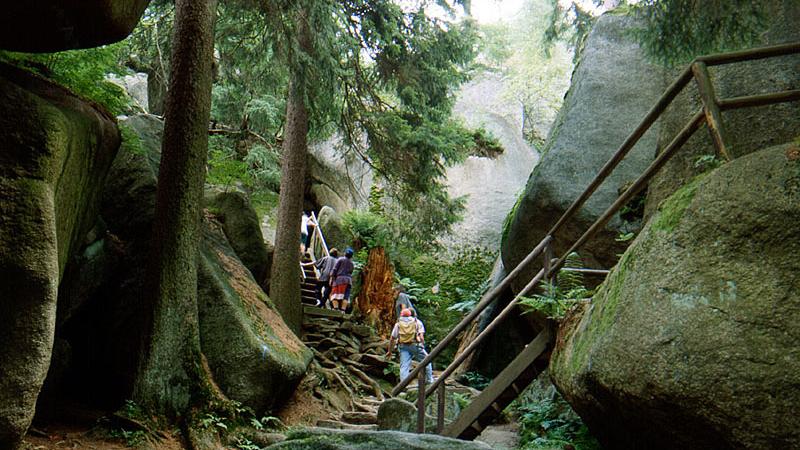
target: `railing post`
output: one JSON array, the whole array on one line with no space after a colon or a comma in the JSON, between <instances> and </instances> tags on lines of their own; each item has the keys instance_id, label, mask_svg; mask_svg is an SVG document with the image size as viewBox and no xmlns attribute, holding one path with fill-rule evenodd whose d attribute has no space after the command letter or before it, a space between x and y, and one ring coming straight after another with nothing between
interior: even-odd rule
<instances>
[{"instance_id":1,"label":"railing post","mask_svg":"<svg viewBox=\"0 0 800 450\"><path fill-rule=\"evenodd\" d=\"M727 161L732 160L726 147L725 140L725 132L719 105L707 67L706 63L699 61L695 61L691 66L703 105L703 110L711 137L717 153Z\"/></svg>"},{"instance_id":2,"label":"railing post","mask_svg":"<svg viewBox=\"0 0 800 450\"><path fill-rule=\"evenodd\" d=\"M418 380L418 393L417 406L418 410L417 421L417 433L421 434L425 432L425 390L426 372L424 369L420 370Z\"/></svg>"},{"instance_id":3,"label":"railing post","mask_svg":"<svg viewBox=\"0 0 800 450\"><path fill-rule=\"evenodd\" d=\"M437 424L436 433L441 435L444 429L445 414L446 390L445 384L444 382L439 385L438 390L438 397L437 420Z\"/></svg>"},{"instance_id":4,"label":"railing post","mask_svg":"<svg viewBox=\"0 0 800 450\"><path fill-rule=\"evenodd\" d=\"M544 278L547 283L554 284L555 282L555 274L551 274L550 272L552 268L552 261L554 256L553 243L552 245L553 240L550 239L543 252L543 258Z\"/></svg>"}]
</instances>

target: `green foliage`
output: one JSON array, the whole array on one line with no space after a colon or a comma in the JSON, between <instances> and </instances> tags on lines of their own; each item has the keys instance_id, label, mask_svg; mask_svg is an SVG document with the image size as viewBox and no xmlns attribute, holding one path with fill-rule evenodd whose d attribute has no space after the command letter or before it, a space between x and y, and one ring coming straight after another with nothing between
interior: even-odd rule
<instances>
[{"instance_id":1,"label":"green foliage","mask_svg":"<svg viewBox=\"0 0 800 450\"><path fill-rule=\"evenodd\" d=\"M482 128L479 128L472 132L472 138L475 145L474 146L470 154L473 156L495 158L503 153L504 149L497 139L489 132Z\"/></svg>"},{"instance_id":2,"label":"green foliage","mask_svg":"<svg viewBox=\"0 0 800 450\"><path fill-rule=\"evenodd\" d=\"M105 79L108 73L123 75L127 72L118 62L124 48L122 44L111 45L82 50L73 50L56 53L40 54L31 54L14 52L0 51L0 61L21 67L48 78L64 86L76 94L102 105L115 115L123 113L130 104L130 100L121 88Z\"/></svg>"},{"instance_id":3,"label":"green foliage","mask_svg":"<svg viewBox=\"0 0 800 450\"><path fill-rule=\"evenodd\" d=\"M572 71L572 51L569 46L561 42L548 44L545 31L555 6L548 0L525 0L519 14L507 24L481 26L481 46L483 50L484 64L490 71L503 73L506 86L503 96L510 102L519 102L523 109L523 137L532 145L542 145L563 101L564 94L569 86L570 75Z\"/></svg>"},{"instance_id":4,"label":"green foliage","mask_svg":"<svg viewBox=\"0 0 800 450\"><path fill-rule=\"evenodd\" d=\"M483 391L492 381L480 373L471 371L463 374L459 379L461 383L478 390Z\"/></svg>"},{"instance_id":5,"label":"green foliage","mask_svg":"<svg viewBox=\"0 0 800 450\"><path fill-rule=\"evenodd\" d=\"M369 248L378 247L387 247L389 237L386 223L382 216L368 211L356 210L352 210L345 213L342 217L342 225L353 235L354 242L361 243L356 247L365 247Z\"/></svg>"},{"instance_id":6,"label":"green foliage","mask_svg":"<svg viewBox=\"0 0 800 450\"><path fill-rule=\"evenodd\" d=\"M236 448L240 450L261 450L261 447L255 444L247 438L241 437L236 437Z\"/></svg>"},{"instance_id":7,"label":"green foliage","mask_svg":"<svg viewBox=\"0 0 800 450\"><path fill-rule=\"evenodd\" d=\"M249 148L247 154L243 160L247 165L248 173L259 187L278 192L280 185L281 172L280 171L280 157L274 146L273 148L262 144L255 144Z\"/></svg>"},{"instance_id":8,"label":"green foliage","mask_svg":"<svg viewBox=\"0 0 800 450\"><path fill-rule=\"evenodd\" d=\"M467 304L473 305L489 286L487 280L491 272L496 255L485 249L475 248L462 251L450 257L443 255L437 257L421 256L415 259L404 272L398 275L399 282L406 287L406 291L414 300L415 306L426 327L426 341L429 347L435 346L461 319L470 308ZM436 362L437 366L448 364L452 359L455 349L451 345Z\"/></svg>"},{"instance_id":9,"label":"green foliage","mask_svg":"<svg viewBox=\"0 0 800 450\"><path fill-rule=\"evenodd\" d=\"M524 186L522 190L517 196L515 203L504 219L501 236L501 247L504 247L507 239L510 228L519 207L525 195L525 190Z\"/></svg>"},{"instance_id":10,"label":"green foliage","mask_svg":"<svg viewBox=\"0 0 800 450\"><path fill-rule=\"evenodd\" d=\"M146 155L147 152L143 145L142 141L138 134L128 125L124 123L119 123L118 126L121 137L121 148L130 153L140 155Z\"/></svg>"},{"instance_id":11,"label":"green foliage","mask_svg":"<svg viewBox=\"0 0 800 450\"><path fill-rule=\"evenodd\" d=\"M215 427L223 430L227 430L228 426L226 422L226 418L219 416L212 412L208 412L201 416L199 420L199 424L202 428L206 428Z\"/></svg>"},{"instance_id":12,"label":"green foliage","mask_svg":"<svg viewBox=\"0 0 800 450\"><path fill-rule=\"evenodd\" d=\"M145 443L147 438L147 432L142 430L127 430L119 428L116 428L109 431L109 435L113 438L123 440L127 447L137 447Z\"/></svg>"},{"instance_id":13,"label":"green foliage","mask_svg":"<svg viewBox=\"0 0 800 450\"><path fill-rule=\"evenodd\" d=\"M616 242L627 242L631 240L635 237L635 233L634 232L630 232L624 233L621 232L615 239Z\"/></svg>"},{"instance_id":14,"label":"green foliage","mask_svg":"<svg viewBox=\"0 0 800 450\"><path fill-rule=\"evenodd\" d=\"M223 186L231 186L239 182L248 187L253 187L253 180L248 171L248 164L236 158L235 154L218 147L212 145L209 151L208 170L206 181L211 184Z\"/></svg>"},{"instance_id":15,"label":"green foliage","mask_svg":"<svg viewBox=\"0 0 800 450\"><path fill-rule=\"evenodd\" d=\"M563 319L567 311L579 301L592 295L592 291L585 287L581 272L559 271L556 284L545 281L540 284L542 292L529 297L523 297L519 303L529 312L536 311L545 315L550 318L558 320ZM583 268L582 263L577 253L571 253L567 258L564 267L577 268Z\"/></svg>"},{"instance_id":16,"label":"green foliage","mask_svg":"<svg viewBox=\"0 0 800 450\"><path fill-rule=\"evenodd\" d=\"M636 34L649 54L666 65L677 65L686 63L696 56L720 51L740 49L749 46L758 41L762 32L767 28L769 21L764 2L755 2L747 0L711 0L703 2L697 2L693 0L645 0L634 6L635 15L643 21L644 25Z\"/></svg>"},{"instance_id":17,"label":"green foliage","mask_svg":"<svg viewBox=\"0 0 800 450\"><path fill-rule=\"evenodd\" d=\"M588 4L585 2L574 0L569 1L549 0L552 8L549 23L544 34L544 43L551 45L557 42L566 42L572 49L579 49L581 48L593 25L595 17L587 8ZM577 59L578 52L574 53ZM594 1L596 5L600 1Z\"/></svg>"},{"instance_id":18,"label":"green foliage","mask_svg":"<svg viewBox=\"0 0 800 450\"><path fill-rule=\"evenodd\" d=\"M370 188L370 192L368 200L368 212L378 215L385 215L385 209L383 205L383 199L385 195L384 191L381 187L374 183Z\"/></svg>"},{"instance_id":19,"label":"green foliage","mask_svg":"<svg viewBox=\"0 0 800 450\"><path fill-rule=\"evenodd\" d=\"M516 412L519 416L520 432L521 439L519 449L524 450L533 450L559 448L573 448L577 450L601 450L600 446L596 439L590 434L586 426L556 391L553 396L536 401L526 401L522 399L516 408Z\"/></svg>"},{"instance_id":20,"label":"green foliage","mask_svg":"<svg viewBox=\"0 0 800 450\"><path fill-rule=\"evenodd\" d=\"M651 57L668 66L684 65L696 56L715 52L740 49L755 44L769 24L765 3L746 0L712 0L701 2L693 0L641 0L619 8L624 14L631 14L639 19L643 25L633 33ZM594 16L584 8L585 3L574 0L563 4L552 0L557 6L547 33L547 41L566 40L578 47L591 28Z\"/></svg>"},{"instance_id":21,"label":"green foliage","mask_svg":"<svg viewBox=\"0 0 800 450\"><path fill-rule=\"evenodd\" d=\"M711 154L707 154L698 157L694 162L693 167L703 172L709 171L721 166L722 162L718 159L716 155Z\"/></svg>"}]
</instances>

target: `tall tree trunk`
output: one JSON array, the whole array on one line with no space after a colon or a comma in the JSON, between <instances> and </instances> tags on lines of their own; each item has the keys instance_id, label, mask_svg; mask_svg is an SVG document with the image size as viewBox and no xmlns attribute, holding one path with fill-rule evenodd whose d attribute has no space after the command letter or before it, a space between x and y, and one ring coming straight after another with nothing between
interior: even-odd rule
<instances>
[{"instance_id":1,"label":"tall tree trunk","mask_svg":"<svg viewBox=\"0 0 800 450\"><path fill-rule=\"evenodd\" d=\"M302 212L305 182L305 170L307 155L307 136L309 129L309 114L306 103L306 81L300 74L300 70L296 68L292 72L287 101L286 121L282 154L281 178L275 247L270 282L270 296L287 324L295 333L299 334L302 318L302 308L300 294L300 225ZM298 13L297 24L299 49L307 53L311 52L311 39L306 16L302 10Z\"/></svg>"},{"instance_id":2,"label":"tall tree trunk","mask_svg":"<svg viewBox=\"0 0 800 450\"><path fill-rule=\"evenodd\" d=\"M166 100L164 133L148 279L144 300L150 302L148 327L145 331L133 396L137 402L155 411L175 415L184 412L196 398L202 378L197 311L197 254L201 205L208 141L207 125L210 116L213 48L213 26L217 0L177 0L176 5L170 83Z\"/></svg>"},{"instance_id":3,"label":"tall tree trunk","mask_svg":"<svg viewBox=\"0 0 800 450\"><path fill-rule=\"evenodd\" d=\"M285 133L283 147L280 192L276 235L270 285L270 295L286 323L295 333L299 333L302 319L302 308L300 294L300 225L303 203L307 149L307 135L309 126L308 113L305 102L303 84L294 80L290 84L287 106Z\"/></svg>"}]
</instances>

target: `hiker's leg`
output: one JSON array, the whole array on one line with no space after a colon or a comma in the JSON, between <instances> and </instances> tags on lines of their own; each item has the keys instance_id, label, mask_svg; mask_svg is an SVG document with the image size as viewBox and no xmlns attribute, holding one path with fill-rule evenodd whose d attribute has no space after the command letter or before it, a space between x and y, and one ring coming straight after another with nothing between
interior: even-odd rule
<instances>
[{"instance_id":1,"label":"hiker's leg","mask_svg":"<svg viewBox=\"0 0 800 450\"><path fill-rule=\"evenodd\" d=\"M418 362L422 362L427 356L427 352L422 344L416 346L415 351L414 360ZM433 383L433 377L432 364L429 363L425 368L426 376L426 383Z\"/></svg>"},{"instance_id":2,"label":"hiker's leg","mask_svg":"<svg viewBox=\"0 0 800 450\"><path fill-rule=\"evenodd\" d=\"M400 376L401 380L407 378L410 372L412 359L412 355L407 345L403 344L399 344L400 362Z\"/></svg>"}]
</instances>

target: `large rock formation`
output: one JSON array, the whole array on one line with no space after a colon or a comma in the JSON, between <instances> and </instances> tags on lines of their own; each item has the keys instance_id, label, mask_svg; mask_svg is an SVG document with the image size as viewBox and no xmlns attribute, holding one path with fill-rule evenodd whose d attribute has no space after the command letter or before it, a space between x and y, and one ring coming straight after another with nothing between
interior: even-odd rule
<instances>
[{"instance_id":1,"label":"large rock formation","mask_svg":"<svg viewBox=\"0 0 800 450\"><path fill-rule=\"evenodd\" d=\"M271 411L287 399L299 382L312 358L311 352L287 326L271 302L236 256L218 225L211 222L205 231L198 273L199 294L198 303L201 344L202 350L207 359L215 380L228 397L252 408L259 413Z\"/></svg>"},{"instance_id":2,"label":"large rock formation","mask_svg":"<svg viewBox=\"0 0 800 450\"><path fill-rule=\"evenodd\" d=\"M722 114L726 135L726 143L733 158L770 146L789 142L800 133L800 103L792 102L776 105L727 111ZM750 62L711 67L710 71L717 96L722 99L785 90L800 89L800 55L795 55ZM655 210L660 202L705 169L702 157L713 157L716 153L706 129L700 129L679 151L650 183L647 198L647 217ZM771 20L771 26L764 36L763 45L800 41L800 3L792 0L770 0L763 3ZM694 81L690 83L662 116L658 148L664 148L702 105ZM677 73L668 71L665 82L669 83L677 77Z\"/></svg>"},{"instance_id":3,"label":"large rock formation","mask_svg":"<svg viewBox=\"0 0 800 450\"><path fill-rule=\"evenodd\" d=\"M546 234L555 222L589 184L599 170L610 158L651 107L661 93L661 69L647 62L642 50L630 33L635 24L629 17L607 14L599 18L588 38L573 76L572 84L539 164L530 177L502 244L502 259L508 271L515 267ZM652 130L643 137L613 174L605 181L569 224L555 238L556 253L567 251L567 244L573 242L616 200L619 191L638 176L652 160L658 135ZM602 232L580 251L590 265L612 266L624 246L614 240L619 233L638 224L627 224L617 215ZM532 271L521 282L523 286L534 272Z\"/></svg>"},{"instance_id":4,"label":"large rock formation","mask_svg":"<svg viewBox=\"0 0 800 450\"><path fill-rule=\"evenodd\" d=\"M346 247L352 245L353 238L351 233L345 229L340 215L332 208L328 206L324 206L319 212L318 219L324 238L329 249L333 248L337 248L341 257ZM314 248L316 257L322 256L322 249Z\"/></svg>"},{"instance_id":5,"label":"large rock formation","mask_svg":"<svg viewBox=\"0 0 800 450\"><path fill-rule=\"evenodd\" d=\"M428 450L432 449L443 450L488 450L492 448L482 442L471 442L434 435L407 433L396 431L366 431L338 430L318 428L307 428L298 430L290 433L286 441L267 447L271 450L317 450L321 449L332 450Z\"/></svg>"},{"instance_id":6,"label":"large rock formation","mask_svg":"<svg viewBox=\"0 0 800 450\"><path fill-rule=\"evenodd\" d=\"M268 277L271 267L271 256L262 236L259 219L246 194L240 191L218 190L206 191L205 200L205 205L220 221L227 238L239 258L250 271L252 275L260 284Z\"/></svg>"},{"instance_id":7,"label":"large rock formation","mask_svg":"<svg viewBox=\"0 0 800 450\"><path fill-rule=\"evenodd\" d=\"M55 328L57 290L67 262L77 251L95 220L101 186L119 144L119 134L113 117L76 97L64 89L20 70L0 64L0 134L3 148L0 154L0 296L0 340L3 344L0 353L0 448L14 448L32 420L35 402L49 366Z\"/></svg>"},{"instance_id":8,"label":"large rock formation","mask_svg":"<svg viewBox=\"0 0 800 450\"><path fill-rule=\"evenodd\" d=\"M119 41L128 36L138 22L150 0L29 0L18 2L7 2L3 6L3 13L0 17L0 48L17 51L36 52L52 52L71 49L94 47Z\"/></svg>"},{"instance_id":9,"label":"large rock formation","mask_svg":"<svg viewBox=\"0 0 800 450\"><path fill-rule=\"evenodd\" d=\"M343 154L338 148L341 144L341 138L336 136L323 142L319 142L310 146L307 162L306 185L305 199L310 203L305 206L310 209L319 209L326 205L331 207L341 214L350 210L366 205L370 187L374 178L371 167L351 153Z\"/></svg>"},{"instance_id":10,"label":"large rock formation","mask_svg":"<svg viewBox=\"0 0 800 450\"><path fill-rule=\"evenodd\" d=\"M522 108L518 102L510 101L504 96L506 88L500 76L486 73L461 87L454 109L455 115L464 119L466 125L475 128L482 127L499 140L504 152L494 157L471 156L462 163L447 169L448 193L454 197L468 195L464 220L458 223L447 242L453 245L466 245L496 248L500 243L503 220L514 204L525 181L538 161L538 153L522 138Z\"/></svg>"},{"instance_id":11,"label":"large rock formation","mask_svg":"<svg viewBox=\"0 0 800 450\"><path fill-rule=\"evenodd\" d=\"M563 323L551 363L551 373L556 385L601 441L610 448L685 449L753 449L798 448L800 444L800 419L795 411L800 398L800 349L797 323L800 319L800 198L800 148L795 145L766 149L740 158L688 184L664 201L587 307Z\"/></svg>"}]
</instances>

